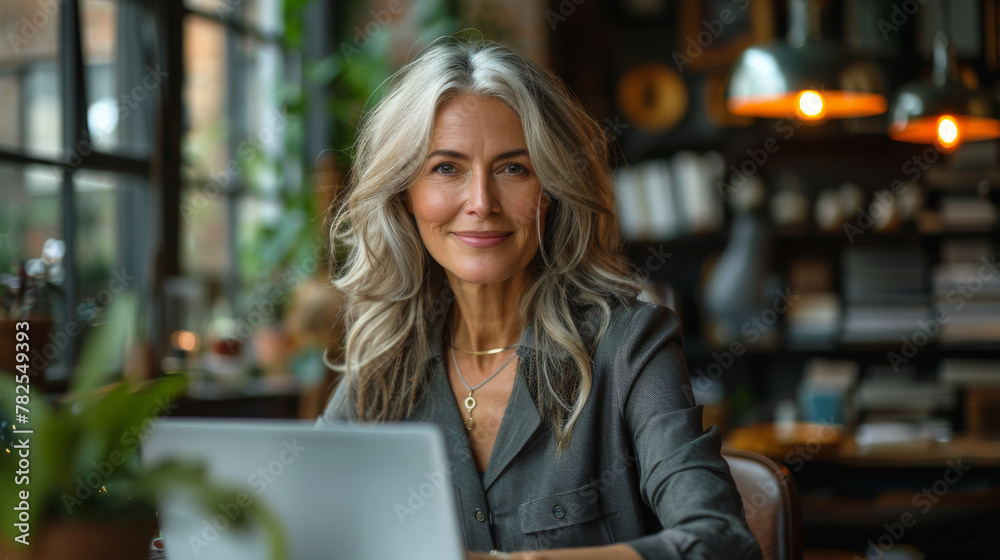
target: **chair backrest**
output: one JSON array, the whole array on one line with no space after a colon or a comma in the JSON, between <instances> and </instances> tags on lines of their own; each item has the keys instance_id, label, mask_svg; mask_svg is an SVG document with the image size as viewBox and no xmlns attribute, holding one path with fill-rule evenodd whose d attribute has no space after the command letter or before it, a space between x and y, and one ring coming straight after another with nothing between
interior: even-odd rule
<instances>
[{"instance_id":1,"label":"chair backrest","mask_svg":"<svg viewBox=\"0 0 1000 560\"><path fill-rule=\"evenodd\" d=\"M736 449L723 449L722 454L729 464L732 475L743 501L748 525L761 547L764 560L802 560L801 515L798 491L793 478L787 468L757 453Z\"/></svg>"}]
</instances>

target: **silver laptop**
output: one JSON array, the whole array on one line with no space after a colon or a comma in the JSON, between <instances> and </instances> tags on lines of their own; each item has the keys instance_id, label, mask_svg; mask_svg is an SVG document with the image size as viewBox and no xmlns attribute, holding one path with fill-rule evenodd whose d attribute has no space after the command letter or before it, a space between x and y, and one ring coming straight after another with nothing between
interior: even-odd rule
<instances>
[{"instance_id":1,"label":"silver laptop","mask_svg":"<svg viewBox=\"0 0 1000 560\"><path fill-rule=\"evenodd\" d=\"M413 423L372 426L334 425L322 429L297 421L169 419L158 425L141 447L142 464L147 468L169 459L203 462L213 482L243 488L242 493L228 494L207 510L202 498L189 491L173 491L160 498L157 510L168 560L270 560L268 533L254 522L244 531L233 522L248 519L249 501L261 503L273 513L288 539L288 560L344 559L349 560L383 560L392 558L462 560L464 552L442 435L435 425Z\"/></svg>"}]
</instances>

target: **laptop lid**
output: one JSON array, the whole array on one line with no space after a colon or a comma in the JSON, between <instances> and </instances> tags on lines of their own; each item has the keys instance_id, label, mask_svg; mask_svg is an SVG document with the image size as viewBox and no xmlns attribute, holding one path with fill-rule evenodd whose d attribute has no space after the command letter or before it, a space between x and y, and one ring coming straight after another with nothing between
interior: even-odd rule
<instances>
[{"instance_id":1,"label":"laptop lid","mask_svg":"<svg viewBox=\"0 0 1000 560\"><path fill-rule=\"evenodd\" d=\"M289 560L315 560L325 558L364 560L407 559L462 560L464 552L442 434L435 425L416 423L372 425L334 424L319 430L299 421L211 419L167 419L157 426L142 446L141 459L147 469L165 460L201 461L213 482L244 488L243 492L212 506L210 512L188 492L171 492L158 501L158 516L168 560L268 560L268 538L259 526L248 532L235 527L233 521L244 514L250 500L264 504L278 519L289 542Z\"/></svg>"}]
</instances>

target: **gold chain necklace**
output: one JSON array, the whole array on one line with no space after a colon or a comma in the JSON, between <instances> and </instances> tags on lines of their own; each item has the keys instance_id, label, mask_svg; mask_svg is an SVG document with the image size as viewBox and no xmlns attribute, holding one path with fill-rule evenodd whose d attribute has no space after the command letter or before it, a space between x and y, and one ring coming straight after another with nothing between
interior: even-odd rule
<instances>
[{"instance_id":1,"label":"gold chain necklace","mask_svg":"<svg viewBox=\"0 0 1000 560\"><path fill-rule=\"evenodd\" d=\"M451 348L458 351L466 354L475 355L488 355L497 354L506 350L516 347L518 343L516 343L509 346L482 351L472 351L460 349L452 345Z\"/></svg>"},{"instance_id":2,"label":"gold chain necklace","mask_svg":"<svg viewBox=\"0 0 1000 560\"><path fill-rule=\"evenodd\" d=\"M498 374L516 357L516 353L509 358L492 374L486 379L474 387L470 387L464 378L460 370L455 352L455 347L451 345L452 351L452 355L456 371L463 385L469 390L469 394L465 399L464 404L467 409L468 418L463 422L466 428L469 432L474 428L475 422L472 417L472 412L477 403L472 393L488 382ZM453 341L453 328L451 333Z\"/></svg>"}]
</instances>

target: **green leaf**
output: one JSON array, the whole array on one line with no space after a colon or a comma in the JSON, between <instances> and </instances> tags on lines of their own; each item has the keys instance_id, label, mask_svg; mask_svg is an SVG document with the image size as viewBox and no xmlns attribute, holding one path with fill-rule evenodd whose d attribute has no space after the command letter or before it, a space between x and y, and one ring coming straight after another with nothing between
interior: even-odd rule
<instances>
[{"instance_id":1,"label":"green leaf","mask_svg":"<svg viewBox=\"0 0 1000 560\"><path fill-rule=\"evenodd\" d=\"M316 83L328 83L335 79L342 71L343 62L343 57L339 55L330 55L321 59L312 62L307 66L306 75L309 80Z\"/></svg>"},{"instance_id":2,"label":"green leaf","mask_svg":"<svg viewBox=\"0 0 1000 560\"><path fill-rule=\"evenodd\" d=\"M128 336L134 328L137 305L131 294L120 294L102 315L102 323L91 331L84 346L78 366L73 375L71 392L78 395L95 390L111 381L115 374L121 370Z\"/></svg>"}]
</instances>

